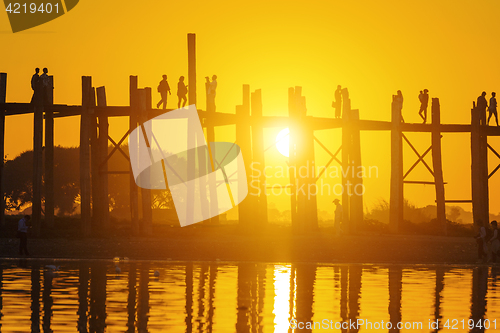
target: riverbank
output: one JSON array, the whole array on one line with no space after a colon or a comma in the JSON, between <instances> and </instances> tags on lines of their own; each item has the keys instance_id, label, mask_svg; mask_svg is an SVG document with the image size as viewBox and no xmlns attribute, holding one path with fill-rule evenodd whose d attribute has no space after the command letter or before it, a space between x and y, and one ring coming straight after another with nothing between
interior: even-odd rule
<instances>
[{"instance_id":1,"label":"riverbank","mask_svg":"<svg viewBox=\"0 0 500 333\"><path fill-rule=\"evenodd\" d=\"M477 262L477 246L473 237L451 237L416 235L378 235L372 234L335 237L331 228L321 228L319 231L301 235L293 235L290 227L271 225L261 232L257 233L244 232L238 225L222 225L181 228L168 228L164 230L155 231L153 237L128 237L121 235L110 235L100 238L30 238L27 243L31 258L100 259L111 259L115 257L125 257L142 260L229 261L287 262L354 263L454 264L469 264ZM0 238L1 251L0 257L20 258L18 250L19 239L13 238Z\"/></svg>"}]
</instances>

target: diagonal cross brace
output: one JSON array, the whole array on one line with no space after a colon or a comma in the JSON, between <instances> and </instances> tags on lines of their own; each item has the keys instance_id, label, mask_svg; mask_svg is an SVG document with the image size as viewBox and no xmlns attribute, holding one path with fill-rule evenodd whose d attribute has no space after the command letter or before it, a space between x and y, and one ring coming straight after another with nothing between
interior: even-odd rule
<instances>
[{"instance_id":1,"label":"diagonal cross brace","mask_svg":"<svg viewBox=\"0 0 500 333\"><path fill-rule=\"evenodd\" d=\"M495 149L494 149L488 144L487 143L488 150L489 148L491 152L492 151L495 156L500 159L500 154L495 151ZM488 175L488 179L492 177L496 172L496 170L497 172L499 168L500 170L500 164Z\"/></svg>"},{"instance_id":2,"label":"diagonal cross brace","mask_svg":"<svg viewBox=\"0 0 500 333\"><path fill-rule=\"evenodd\" d=\"M424 157L432 150L432 146L430 146L421 156L419 153L416 149L410 142L404 134L402 134L402 136L410 147L411 147L415 154L417 155L418 159L410 168L405 174L403 177L404 180L408 175L418 164L418 163L422 162L434 178L434 173L427 163L425 162Z\"/></svg>"}]
</instances>

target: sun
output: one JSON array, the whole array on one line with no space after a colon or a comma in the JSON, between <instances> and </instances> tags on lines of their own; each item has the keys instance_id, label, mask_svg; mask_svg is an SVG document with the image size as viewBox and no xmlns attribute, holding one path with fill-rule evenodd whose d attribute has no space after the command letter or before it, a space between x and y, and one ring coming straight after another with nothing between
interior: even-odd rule
<instances>
[{"instance_id":1,"label":"sun","mask_svg":"<svg viewBox=\"0 0 500 333\"><path fill-rule=\"evenodd\" d=\"M276 138L276 147L279 152L283 155L287 157L289 157L289 128L285 128L279 132Z\"/></svg>"}]
</instances>

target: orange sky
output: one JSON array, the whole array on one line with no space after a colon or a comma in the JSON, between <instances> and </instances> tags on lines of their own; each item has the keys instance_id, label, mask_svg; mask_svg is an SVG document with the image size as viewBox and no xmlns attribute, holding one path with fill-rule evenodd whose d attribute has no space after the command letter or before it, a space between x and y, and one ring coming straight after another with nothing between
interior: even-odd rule
<instances>
[{"instance_id":1,"label":"orange sky","mask_svg":"<svg viewBox=\"0 0 500 333\"><path fill-rule=\"evenodd\" d=\"M203 76L218 74L217 111L234 113L235 105L241 104L241 84L250 84L252 90L262 88L264 115L287 115L287 87L302 86L310 116L333 116L331 105L334 90L338 84L349 88L353 108L358 108L362 119L389 120L391 96L400 88L405 98L403 112L406 122L418 122L418 91L427 88L431 96L440 98L443 123L469 123L472 103L482 91L499 91L500 64L498 60L500 27L497 23L500 6L498 1L459 2L455 1L355 1L256 1L248 2L222 1L107 1L85 0L64 16L28 31L11 34L6 13L0 14L0 39L2 43L0 71L8 73L7 102L28 102L31 96L30 79L34 67L48 67L55 80L55 104L81 104L81 75L92 75L94 86L106 85L108 105L128 105L128 75L139 75L139 86L153 86L153 103L157 102L156 86L165 72L173 87L181 74L187 76L187 33L197 33L198 102L205 109ZM443 138L443 165L447 199L470 199L470 137L464 134L445 134ZM366 188L365 204L370 209L379 199L389 199L390 159L390 133L362 133L363 165L379 167L379 178L365 180ZM6 155L10 159L32 146L32 121L30 116L8 117L6 128ZM56 120L56 144L74 146L78 144L78 118ZM434 203L434 188L429 186L405 185L405 196L418 206ZM500 212L499 174L490 180L490 205L492 212ZM339 130L316 134L334 151L339 145ZM422 153L430 143L430 135L409 135ZM273 148L265 154L270 162L284 165L284 159ZM124 130L125 120L112 123L111 134L118 138ZM318 201L321 209L333 210L331 202L335 196L322 196ZM234 130L218 131L217 140L234 140ZM432 180L421 165L412 180ZM270 198L282 209L287 209L288 197ZM409 167L414 161L411 151L405 148L405 167ZM266 140L271 143L279 129L267 130ZM327 158L317 150L318 161ZM490 156L491 168L496 166L494 157ZM175 107L173 97L168 107Z\"/></svg>"}]
</instances>

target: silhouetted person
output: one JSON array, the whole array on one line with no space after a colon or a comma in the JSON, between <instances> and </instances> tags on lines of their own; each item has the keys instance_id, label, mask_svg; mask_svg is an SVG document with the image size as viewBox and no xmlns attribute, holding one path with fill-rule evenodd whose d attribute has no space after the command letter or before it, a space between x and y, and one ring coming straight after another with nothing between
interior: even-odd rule
<instances>
[{"instance_id":1,"label":"silhouetted person","mask_svg":"<svg viewBox=\"0 0 500 333\"><path fill-rule=\"evenodd\" d=\"M32 100L31 98L31 103L34 103L38 97L39 93L39 81L40 77L39 73L40 69L38 68L35 69L35 75L34 73L31 79L31 87L33 91Z\"/></svg>"},{"instance_id":2,"label":"silhouetted person","mask_svg":"<svg viewBox=\"0 0 500 333\"><path fill-rule=\"evenodd\" d=\"M498 127L499 125L498 121L497 108L497 104L496 97L495 99L496 93L494 92L491 93L492 97L490 99L490 103L488 108L489 114L489 116L487 122L489 126L490 117L491 118L493 114L495 117L496 123Z\"/></svg>"},{"instance_id":3,"label":"silhouetted person","mask_svg":"<svg viewBox=\"0 0 500 333\"><path fill-rule=\"evenodd\" d=\"M181 102L182 99L184 101L182 107L185 107L187 100L186 93L187 95L187 85L184 84L184 76L181 76L179 79L177 92L178 100L178 108L180 108Z\"/></svg>"},{"instance_id":4,"label":"silhouetted person","mask_svg":"<svg viewBox=\"0 0 500 333\"><path fill-rule=\"evenodd\" d=\"M497 259L498 251L500 248L500 235L498 234L497 221L493 220L490 224L491 224L492 232L492 236L490 240L489 241L489 248L491 252L491 261L495 263Z\"/></svg>"},{"instance_id":5,"label":"silhouetted person","mask_svg":"<svg viewBox=\"0 0 500 333\"><path fill-rule=\"evenodd\" d=\"M335 109L335 118L341 118L341 105L342 97L341 90L342 92L341 85L338 85L336 90L335 91L335 100L332 104L332 105Z\"/></svg>"},{"instance_id":6,"label":"silhouetted person","mask_svg":"<svg viewBox=\"0 0 500 333\"><path fill-rule=\"evenodd\" d=\"M485 97L486 96L486 92L483 91L481 95L477 99L477 103L476 108L479 115L480 122L483 126L486 119L486 115L487 101Z\"/></svg>"},{"instance_id":7,"label":"silhouetted person","mask_svg":"<svg viewBox=\"0 0 500 333\"><path fill-rule=\"evenodd\" d=\"M340 236L342 232L341 228L341 224L343 219L343 208L341 204L339 199L334 199L333 202L336 206L334 224L334 232L336 236Z\"/></svg>"},{"instance_id":8,"label":"silhouetted person","mask_svg":"<svg viewBox=\"0 0 500 333\"><path fill-rule=\"evenodd\" d=\"M206 79L208 84L209 82L208 86L207 95L208 103L207 103L211 110L215 112L216 108L215 103L216 92L217 86L217 80L216 82L217 76L215 75L212 76L212 81L210 82L207 76Z\"/></svg>"},{"instance_id":9,"label":"silhouetted person","mask_svg":"<svg viewBox=\"0 0 500 333\"><path fill-rule=\"evenodd\" d=\"M396 106L399 111L401 115L401 120L403 123L405 122L402 114L403 102L403 96L401 90L398 90L395 98Z\"/></svg>"},{"instance_id":10,"label":"silhouetted person","mask_svg":"<svg viewBox=\"0 0 500 333\"><path fill-rule=\"evenodd\" d=\"M29 215L25 215L22 219L19 220L18 225L18 237L20 238L20 242L19 253L21 255L26 254L24 255L29 255L27 248L27 234L29 226L28 225L28 221L30 220L30 216Z\"/></svg>"},{"instance_id":11,"label":"silhouetted person","mask_svg":"<svg viewBox=\"0 0 500 333\"><path fill-rule=\"evenodd\" d=\"M486 260L487 254L487 246L486 239L487 235L485 226L483 224L482 220L476 220L475 227L477 231L477 233L475 237L478 247L478 260L481 261Z\"/></svg>"},{"instance_id":12,"label":"silhouetted person","mask_svg":"<svg viewBox=\"0 0 500 333\"><path fill-rule=\"evenodd\" d=\"M49 104L49 94L48 94L50 87L49 88L50 82L50 80L48 74L48 70L47 68L43 68L43 74L39 77L39 81L41 93L44 105Z\"/></svg>"},{"instance_id":13,"label":"silhouetted person","mask_svg":"<svg viewBox=\"0 0 500 333\"><path fill-rule=\"evenodd\" d=\"M428 101L429 99L428 90L426 89L425 88L422 94L422 90L419 95L419 99L421 103L419 113L420 116L423 120L424 125L426 123L427 115ZM423 116L422 114L423 112Z\"/></svg>"},{"instance_id":14,"label":"silhouetted person","mask_svg":"<svg viewBox=\"0 0 500 333\"><path fill-rule=\"evenodd\" d=\"M167 103L167 97L169 93L171 95L170 87L167 81L167 75L163 75L163 80L160 81L157 90L160 94L162 99L158 102L157 107L158 109L163 103L163 109L166 109Z\"/></svg>"}]
</instances>

